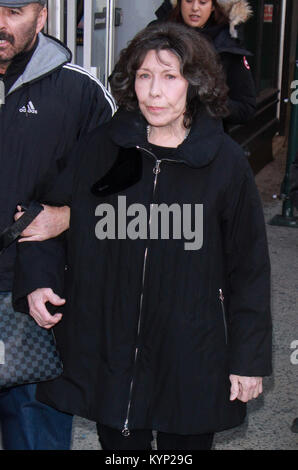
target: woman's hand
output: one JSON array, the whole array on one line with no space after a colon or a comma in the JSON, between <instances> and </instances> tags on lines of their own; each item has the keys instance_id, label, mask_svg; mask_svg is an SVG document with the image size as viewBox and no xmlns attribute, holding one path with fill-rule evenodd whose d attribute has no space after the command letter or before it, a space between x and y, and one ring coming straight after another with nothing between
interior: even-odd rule
<instances>
[{"instance_id":1,"label":"woman's hand","mask_svg":"<svg viewBox=\"0 0 298 470\"><path fill-rule=\"evenodd\" d=\"M22 242L43 241L51 238L55 238L69 228L70 213L70 209L68 206L58 207L54 207L43 205L44 209L22 233L22 238L17 241ZM24 213L19 205L17 208L18 211L13 218L17 221Z\"/></svg>"},{"instance_id":2,"label":"woman's hand","mask_svg":"<svg viewBox=\"0 0 298 470\"><path fill-rule=\"evenodd\" d=\"M50 314L45 305L48 302L56 306L60 306L64 305L66 301L53 292L52 288L39 288L34 291L30 294L27 297L29 308L29 312L39 326L44 328L49 329L56 325L62 318L62 313L57 313L53 315Z\"/></svg>"},{"instance_id":3,"label":"woman's hand","mask_svg":"<svg viewBox=\"0 0 298 470\"><path fill-rule=\"evenodd\" d=\"M234 375L229 376L231 384L231 388L230 401L237 399L243 402L247 402L252 399L257 397L261 394L263 390L262 383L262 377L249 377Z\"/></svg>"}]
</instances>

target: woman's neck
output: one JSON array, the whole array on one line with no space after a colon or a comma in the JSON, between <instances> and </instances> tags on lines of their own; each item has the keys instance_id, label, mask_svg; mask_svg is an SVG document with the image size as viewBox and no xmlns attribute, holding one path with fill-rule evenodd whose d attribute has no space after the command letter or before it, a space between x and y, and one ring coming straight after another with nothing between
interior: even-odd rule
<instances>
[{"instance_id":1,"label":"woman's neck","mask_svg":"<svg viewBox=\"0 0 298 470\"><path fill-rule=\"evenodd\" d=\"M148 125L147 130L147 136L148 142L158 146L165 147L171 147L175 148L179 146L183 142L187 136L190 131L183 126L169 126L157 127Z\"/></svg>"}]
</instances>

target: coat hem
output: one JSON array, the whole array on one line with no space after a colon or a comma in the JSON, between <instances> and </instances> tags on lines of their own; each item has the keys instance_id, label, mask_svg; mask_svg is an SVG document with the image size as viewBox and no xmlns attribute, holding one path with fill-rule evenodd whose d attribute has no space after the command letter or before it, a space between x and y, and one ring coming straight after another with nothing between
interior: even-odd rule
<instances>
[{"instance_id":1,"label":"coat hem","mask_svg":"<svg viewBox=\"0 0 298 470\"><path fill-rule=\"evenodd\" d=\"M245 422L246 416L246 411L242 417L232 423L228 424L223 424L215 428L213 427L208 428L206 427L200 429L194 430L192 429L188 432L182 432L176 429L169 429L168 427L161 425L157 423L152 423L152 427L147 425L141 428L137 427L137 428L132 427L130 430L136 430L140 429L145 430L147 429L159 432L163 432L171 434L186 435L192 435L210 433L216 433L231 429L239 426ZM93 413L88 413L82 410L74 409L70 410L67 406L62 406L58 404L54 403L49 399L42 398L37 396L37 400L43 403L56 409L61 412L89 420L114 429L121 431L124 425L124 419L122 424L120 425L116 423L106 421L94 416Z\"/></svg>"}]
</instances>

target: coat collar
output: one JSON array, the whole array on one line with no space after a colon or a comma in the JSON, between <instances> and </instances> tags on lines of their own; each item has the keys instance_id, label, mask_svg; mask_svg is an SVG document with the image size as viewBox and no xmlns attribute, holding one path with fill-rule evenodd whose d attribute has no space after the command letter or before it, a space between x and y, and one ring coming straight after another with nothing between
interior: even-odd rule
<instances>
[{"instance_id":1,"label":"coat collar","mask_svg":"<svg viewBox=\"0 0 298 470\"><path fill-rule=\"evenodd\" d=\"M195 118L188 136L185 141L174 150L175 159L177 159L191 167L198 168L208 165L215 159L222 144L224 137L224 132L221 120L211 117L202 105ZM109 132L111 140L117 145L124 148L137 147L149 148L147 140L146 130L147 122L139 111L127 111L120 108L111 121L110 120Z\"/></svg>"}]
</instances>

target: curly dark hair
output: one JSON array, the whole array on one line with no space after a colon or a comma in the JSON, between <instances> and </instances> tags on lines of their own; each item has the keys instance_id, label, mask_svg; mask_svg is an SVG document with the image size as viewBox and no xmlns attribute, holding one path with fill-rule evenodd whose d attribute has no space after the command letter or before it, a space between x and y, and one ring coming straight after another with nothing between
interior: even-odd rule
<instances>
[{"instance_id":1,"label":"curly dark hair","mask_svg":"<svg viewBox=\"0 0 298 470\"><path fill-rule=\"evenodd\" d=\"M217 24L226 24L230 23L228 18L218 4L216 0L212 0L214 11L211 15L210 20L208 20L208 22L210 21ZM171 13L169 17L169 21L177 22L183 24L185 24L181 13L181 0L177 0L177 4Z\"/></svg>"},{"instance_id":2,"label":"curly dark hair","mask_svg":"<svg viewBox=\"0 0 298 470\"><path fill-rule=\"evenodd\" d=\"M141 31L132 39L127 48L122 50L120 57L109 79L112 93L118 105L130 110L138 109L138 102L135 90L135 74L142 64L147 53L151 50L158 52L162 50L167 50L173 53L180 61L180 73L189 83L184 121L185 128L189 128L200 104L203 103L211 116L218 118L228 116L227 101L228 89L222 67L215 51L209 41L196 31L177 23L166 22L154 24Z\"/></svg>"}]
</instances>

